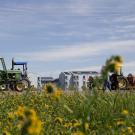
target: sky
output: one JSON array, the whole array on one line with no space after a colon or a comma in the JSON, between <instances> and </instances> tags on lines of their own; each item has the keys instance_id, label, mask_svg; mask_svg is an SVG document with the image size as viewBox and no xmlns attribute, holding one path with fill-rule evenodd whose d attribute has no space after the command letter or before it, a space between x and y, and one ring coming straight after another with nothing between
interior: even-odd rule
<instances>
[{"instance_id":1,"label":"sky","mask_svg":"<svg viewBox=\"0 0 135 135\"><path fill-rule=\"evenodd\" d=\"M58 77L59 73L63 71L82 70L90 70L99 71L104 64L107 58L108 58L112 55L121 55L124 59L123 71L125 75L129 73L135 74L135 5L135 0L0 0L0 56L5 58L6 63L9 70L11 67L11 61L13 56L17 61L28 61L28 70L33 82L37 76L51 76Z\"/></svg>"}]
</instances>

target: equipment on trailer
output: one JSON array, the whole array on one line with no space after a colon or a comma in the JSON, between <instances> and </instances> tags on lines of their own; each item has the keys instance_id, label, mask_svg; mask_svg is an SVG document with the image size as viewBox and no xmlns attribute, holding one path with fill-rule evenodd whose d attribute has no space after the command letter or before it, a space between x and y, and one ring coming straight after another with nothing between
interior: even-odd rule
<instances>
[{"instance_id":1,"label":"equipment on trailer","mask_svg":"<svg viewBox=\"0 0 135 135\"><path fill-rule=\"evenodd\" d=\"M15 62L13 57L12 62L12 70L15 70L15 66L22 66L23 68L22 75L25 77L27 77L27 62Z\"/></svg>"},{"instance_id":2,"label":"equipment on trailer","mask_svg":"<svg viewBox=\"0 0 135 135\"><path fill-rule=\"evenodd\" d=\"M130 74L126 77L121 73L120 75L114 74L110 77L111 85L111 89L114 90L119 89L120 90L124 90L135 89L135 77L131 74Z\"/></svg>"},{"instance_id":3,"label":"equipment on trailer","mask_svg":"<svg viewBox=\"0 0 135 135\"><path fill-rule=\"evenodd\" d=\"M129 74L127 78L128 84L128 89L135 89L135 76L134 76L131 74Z\"/></svg>"},{"instance_id":4,"label":"equipment on trailer","mask_svg":"<svg viewBox=\"0 0 135 135\"><path fill-rule=\"evenodd\" d=\"M7 70L6 65L4 59L5 58L0 58L0 89L4 89L6 90L10 89L15 90L20 92L24 90L26 87L26 83L25 85L26 80L24 80L29 78L25 76L27 75L26 73L24 74L21 70L17 69L16 68L15 70L13 66L11 70Z\"/></svg>"},{"instance_id":5,"label":"equipment on trailer","mask_svg":"<svg viewBox=\"0 0 135 135\"><path fill-rule=\"evenodd\" d=\"M127 89L127 81L126 77L125 77L122 75L118 75L114 73L114 75L113 73L110 77L111 86L111 90L115 90L120 89L120 90Z\"/></svg>"}]
</instances>

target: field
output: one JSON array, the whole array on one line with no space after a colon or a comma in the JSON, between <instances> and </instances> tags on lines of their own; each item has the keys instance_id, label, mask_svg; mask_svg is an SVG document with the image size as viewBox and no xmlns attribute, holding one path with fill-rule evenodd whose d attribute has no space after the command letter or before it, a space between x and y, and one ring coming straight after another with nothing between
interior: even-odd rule
<instances>
[{"instance_id":1,"label":"field","mask_svg":"<svg viewBox=\"0 0 135 135\"><path fill-rule=\"evenodd\" d=\"M104 93L101 91L93 91L93 93L87 92L83 92L81 93L77 92L67 93L63 93L58 90L50 94L44 91L40 92L31 92L29 91L22 94L15 93L1 92L0 95L0 134L5 135L65 135L135 135L135 92L127 92L122 93L116 92L110 92Z\"/></svg>"}]
</instances>

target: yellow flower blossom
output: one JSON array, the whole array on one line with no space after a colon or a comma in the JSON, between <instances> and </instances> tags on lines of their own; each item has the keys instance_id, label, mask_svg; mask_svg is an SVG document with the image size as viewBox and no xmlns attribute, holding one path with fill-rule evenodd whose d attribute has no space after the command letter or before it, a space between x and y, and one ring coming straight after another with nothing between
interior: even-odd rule
<instances>
[{"instance_id":1,"label":"yellow flower blossom","mask_svg":"<svg viewBox=\"0 0 135 135\"><path fill-rule=\"evenodd\" d=\"M122 114L126 116L130 114L129 113L128 110L124 110L123 109Z\"/></svg>"},{"instance_id":2,"label":"yellow flower blossom","mask_svg":"<svg viewBox=\"0 0 135 135\"><path fill-rule=\"evenodd\" d=\"M28 117L28 118L35 119L36 119L37 115L36 117L36 113L35 110L31 109L29 110L27 110L26 113Z\"/></svg>"},{"instance_id":3,"label":"yellow flower blossom","mask_svg":"<svg viewBox=\"0 0 135 135\"><path fill-rule=\"evenodd\" d=\"M24 123L21 122L17 124L17 128L20 129L22 128L22 124Z\"/></svg>"},{"instance_id":4,"label":"yellow flower blossom","mask_svg":"<svg viewBox=\"0 0 135 135\"><path fill-rule=\"evenodd\" d=\"M58 99L58 97L59 99L62 93L60 90L56 90L54 93L54 97Z\"/></svg>"},{"instance_id":5,"label":"yellow flower blossom","mask_svg":"<svg viewBox=\"0 0 135 135\"><path fill-rule=\"evenodd\" d=\"M10 112L9 114L8 112L8 117L10 120L14 118L14 113Z\"/></svg>"},{"instance_id":6,"label":"yellow flower blossom","mask_svg":"<svg viewBox=\"0 0 135 135\"><path fill-rule=\"evenodd\" d=\"M124 129L121 130L123 134L124 133L126 132L126 131L125 127Z\"/></svg>"},{"instance_id":7,"label":"yellow flower blossom","mask_svg":"<svg viewBox=\"0 0 135 135\"><path fill-rule=\"evenodd\" d=\"M58 123L62 124L63 120L62 118L58 117L56 117L55 120L56 123Z\"/></svg>"},{"instance_id":8,"label":"yellow flower blossom","mask_svg":"<svg viewBox=\"0 0 135 135\"><path fill-rule=\"evenodd\" d=\"M19 106L17 111L14 113L18 116L21 116L24 112L25 109L23 108L25 107Z\"/></svg>"},{"instance_id":9,"label":"yellow flower blossom","mask_svg":"<svg viewBox=\"0 0 135 135\"><path fill-rule=\"evenodd\" d=\"M117 121L117 125L120 126L120 125L124 125L126 123L123 121Z\"/></svg>"},{"instance_id":10,"label":"yellow flower blossom","mask_svg":"<svg viewBox=\"0 0 135 135\"><path fill-rule=\"evenodd\" d=\"M84 125L86 131L89 130L89 123L86 122Z\"/></svg>"},{"instance_id":11,"label":"yellow flower blossom","mask_svg":"<svg viewBox=\"0 0 135 135\"><path fill-rule=\"evenodd\" d=\"M70 135L86 135L82 132L78 131L78 132L73 133Z\"/></svg>"},{"instance_id":12,"label":"yellow flower blossom","mask_svg":"<svg viewBox=\"0 0 135 135\"><path fill-rule=\"evenodd\" d=\"M73 127L77 127L81 126L80 122L75 122L74 124L73 122Z\"/></svg>"},{"instance_id":13,"label":"yellow flower blossom","mask_svg":"<svg viewBox=\"0 0 135 135\"><path fill-rule=\"evenodd\" d=\"M33 109L31 109L19 106L16 112L15 113L15 117L16 115L19 119L18 118L18 123L16 123L18 128L21 129L23 129L22 132L30 135L39 135L42 129L42 123L39 119L37 115L35 110ZM10 118L12 115L12 113L9 113ZM23 115L23 119L20 119L20 117L22 117Z\"/></svg>"},{"instance_id":14,"label":"yellow flower blossom","mask_svg":"<svg viewBox=\"0 0 135 135\"><path fill-rule=\"evenodd\" d=\"M73 126L71 122L68 122L63 125L65 126L63 127L68 128Z\"/></svg>"},{"instance_id":15,"label":"yellow flower blossom","mask_svg":"<svg viewBox=\"0 0 135 135\"><path fill-rule=\"evenodd\" d=\"M3 133L3 135L10 135L10 133L8 131L4 130Z\"/></svg>"},{"instance_id":16,"label":"yellow flower blossom","mask_svg":"<svg viewBox=\"0 0 135 135\"><path fill-rule=\"evenodd\" d=\"M39 135L41 131L42 127L42 122L41 121L37 119L38 120L32 121L32 124L28 127L27 131L28 129L28 134L31 135Z\"/></svg>"},{"instance_id":17,"label":"yellow flower blossom","mask_svg":"<svg viewBox=\"0 0 135 135\"><path fill-rule=\"evenodd\" d=\"M132 127L128 127L127 129L129 134L130 132L130 134L134 132L133 131Z\"/></svg>"}]
</instances>

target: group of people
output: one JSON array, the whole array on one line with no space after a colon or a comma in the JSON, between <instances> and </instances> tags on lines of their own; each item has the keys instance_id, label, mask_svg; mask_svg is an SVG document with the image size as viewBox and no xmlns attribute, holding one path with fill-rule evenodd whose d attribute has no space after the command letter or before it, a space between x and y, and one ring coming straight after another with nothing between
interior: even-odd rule
<instances>
[{"instance_id":1,"label":"group of people","mask_svg":"<svg viewBox=\"0 0 135 135\"><path fill-rule=\"evenodd\" d=\"M103 90L111 90L109 91L113 90L117 90L118 88L118 75L115 73L111 73L113 74L109 74L104 80Z\"/></svg>"}]
</instances>

